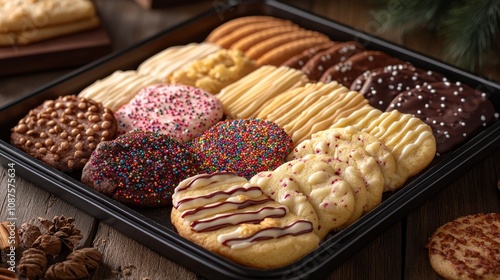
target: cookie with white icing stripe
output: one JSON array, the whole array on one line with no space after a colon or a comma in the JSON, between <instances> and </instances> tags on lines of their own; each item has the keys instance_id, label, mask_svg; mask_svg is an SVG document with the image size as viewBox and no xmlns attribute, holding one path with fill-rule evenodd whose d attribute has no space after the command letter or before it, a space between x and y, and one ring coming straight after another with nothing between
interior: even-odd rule
<instances>
[{"instance_id":1,"label":"cookie with white icing stripe","mask_svg":"<svg viewBox=\"0 0 500 280\"><path fill-rule=\"evenodd\" d=\"M312 223L300 218L289 211L287 207L276 202L271 198L265 195L259 187L249 184L245 178L239 177L231 173L222 172L218 173L196 175L181 182L175 190L173 197L173 208L171 214L172 223L181 236L193 242L240 264L255 268L268 269L281 267L294 262L313 250L319 245L319 238L313 231Z\"/></svg>"},{"instance_id":2,"label":"cookie with white icing stripe","mask_svg":"<svg viewBox=\"0 0 500 280\"><path fill-rule=\"evenodd\" d=\"M326 155L346 163L351 166L355 167L360 173L365 184L368 195L368 200L367 204L363 209L365 213L371 210L381 203L384 186L384 178L380 168L375 159L362 147L343 140L332 141L329 137L323 137L319 137L306 140L298 144L297 146L287 158L289 160L298 159L306 157L309 155Z\"/></svg>"},{"instance_id":3,"label":"cookie with white icing stripe","mask_svg":"<svg viewBox=\"0 0 500 280\"><path fill-rule=\"evenodd\" d=\"M223 88L216 96L220 99L223 104L225 114L232 118L249 118L256 117L265 106L271 100L275 97L291 89L302 86L308 82L307 78L301 71L284 66L278 67L267 65L261 67L237 81Z\"/></svg>"},{"instance_id":4,"label":"cookie with white icing stripe","mask_svg":"<svg viewBox=\"0 0 500 280\"><path fill-rule=\"evenodd\" d=\"M370 106L354 112L349 116L339 120L330 127L335 128L339 128L349 126L353 126L362 131L370 134L378 138L390 150L396 161L397 169L397 175L395 179L394 186L401 187L408 178L417 174L430 164L434 158L436 151L436 141L433 135L431 128L421 120L409 114L404 114L396 110L389 112L383 112Z\"/></svg>"},{"instance_id":5,"label":"cookie with white icing stripe","mask_svg":"<svg viewBox=\"0 0 500 280\"><path fill-rule=\"evenodd\" d=\"M379 139L368 133L363 132L352 126L348 126L343 128L332 128L315 133L311 138L316 138L329 139L332 144L339 142L348 142L361 147L367 151L370 156L374 157L381 170L384 177L384 191L392 190L396 188L395 182L397 182L396 163L394 157L390 151Z\"/></svg>"}]
</instances>

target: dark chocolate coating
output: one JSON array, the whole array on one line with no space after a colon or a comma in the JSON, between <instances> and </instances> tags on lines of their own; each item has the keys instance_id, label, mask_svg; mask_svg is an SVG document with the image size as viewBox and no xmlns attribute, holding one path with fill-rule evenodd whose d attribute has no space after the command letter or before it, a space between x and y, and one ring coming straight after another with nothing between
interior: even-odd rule
<instances>
[{"instance_id":1,"label":"dark chocolate coating","mask_svg":"<svg viewBox=\"0 0 500 280\"><path fill-rule=\"evenodd\" d=\"M443 75L435 72L419 69L408 63L407 64L391 65L384 67L374 69L366 72L355 80L351 86L351 90L359 91L369 102L369 104L378 109L385 110L389 104L399 93L413 89L418 85L422 85L426 83L430 83L442 81L445 79Z\"/></svg>"},{"instance_id":2,"label":"dark chocolate coating","mask_svg":"<svg viewBox=\"0 0 500 280\"><path fill-rule=\"evenodd\" d=\"M317 53L327 49L336 44L335 42L327 42L314 47L308 49L299 54L296 55L288 59L288 60L281 64L281 66L287 66L291 68L297 69L299 70L300 69Z\"/></svg>"},{"instance_id":3,"label":"dark chocolate coating","mask_svg":"<svg viewBox=\"0 0 500 280\"><path fill-rule=\"evenodd\" d=\"M345 61L336 64L325 71L320 80L320 82L328 83L334 80L349 88L355 79L366 71L390 65L401 64L406 63L398 59L393 57L383 52L377 51L366 51L359 53L352 56Z\"/></svg>"},{"instance_id":4,"label":"dark chocolate coating","mask_svg":"<svg viewBox=\"0 0 500 280\"><path fill-rule=\"evenodd\" d=\"M307 75L309 79L314 81L318 81L326 70L332 66L340 62L344 61L355 54L363 51L364 49L359 43L352 41L334 45L328 49L320 52L315 55L301 68L302 72Z\"/></svg>"},{"instance_id":5,"label":"dark chocolate coating","mask_svg":"<svg viewBox=\"0 0 500 280\"><path fill-rule=\"evenodd\" d=\"M493 105L487 97L487 94L463 84L459 82L454 83L446 81L427 84L401 93L392 101L386 111L397 110L404 113L412 114L421 119L431 127L436 140L438 154L443 154L450 151L477 132L482 127L486 126L494 120L497 116Z\"/></svg>"}]
</instances>

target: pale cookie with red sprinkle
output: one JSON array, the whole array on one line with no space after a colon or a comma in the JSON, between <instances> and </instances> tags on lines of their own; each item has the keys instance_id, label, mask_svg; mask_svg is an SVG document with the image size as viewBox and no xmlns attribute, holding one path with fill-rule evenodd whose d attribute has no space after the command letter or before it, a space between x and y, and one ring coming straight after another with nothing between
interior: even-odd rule
<instances>
[{"instance_id":1,"label":"pale cookie with red sprinkle","mask_svg":"<svg viewBox=\"0 0 500 280\"><path fill-rule=\"evenodd\" d=\"M352 188L328 163L312 157L305 157L284 163L273 171L273 175L281 179L292 177L294 181L302 194L308 198L307 202L311 204L318 216L318 228L314 231L322 238L332 231L338 230L346 226L354 213L356 204L356 199L353 193ZM289 185L281 186L287 188Z\"/></svg>"},{"instance_id":2,"label":"pale cookie with red sprinkle","mask_svg":"<svg viewBox=\"0 0 500 280\"><path fill-rule=\"evenodd\" d=\"M311 155L326 155L346 163L356 168L361 175L368 194L368 202L362 211L365 213L370 211L381 203L384 186L384 178L380 168L375 159L363 148L347 141L333 141L328 137L323 137L319 137L305 140L298 144L295 149L291 152L287 158L288 160L299 159Z\"/></svg>"},{"instance_id":3,"label":"pale cookie with red sprinkle","mask_svg":"<svg viewBox=\"0 0 500 280\"><path fill-rule=\"evenodd\" d=\"M239 264L254 268L267 269L277 268L293 263L315 249L319 244L320 238L314 233L312 223L297 216L289 211L287 207L275 201L263 193L259 187L251 184L244 178L228 172L219 172L208 174L200 174L186 179L178 184L173 194L173 208L171 214L171 220L178 233L185 238L211 251L219 254Z\"/></svg>"},{"instance_id":4,"label":"pale cookie with red sprinkle","mask_svg":"<svg viewBox=\"0 0 500 280\"><path fill-rule=\"evenodd\" d=\"M48 100L29 112L11 131L11 142L17 147L30 155L59 170L66 172L81 170L89 159L91 154L100 142L113 139L117 130L117 123L111 110L92 100L71 95L60 97L54 100Z\"/></svg>"},{"instance_id":5,"label":"pale cookie with red sprinkle","mask_svg":"<svg viewBox=\"0 0 500 280\"><path fill-rule=\"evenodd\" d=\"M442 277L446 279L480 279L491 280L500 278L500 260L498 256L500 249L500 214L496 213L492 213L486 214L480 213L466 216L460 217L440 227L430 236L427 245L430 263L433 269Z\"/></svg>"},{"instance_id":6,"label":"pale cookie with red sprinkle","mask_svg":"<svg viewBox=\"0 0 500 280\"><path fill-rule=\"evenodd\" d=\"M315 138L330 139L331 143L333 144L337 142L348 142L361 147L365 149L370 156L374 157L381 170L384 177L384 191L389 191L394 189L397 187L394 183L393 179L397 176L396 169L396 162L391 152L379 139L368 133L363 132L352 126L348 126L343 128L332 128L315 133L311 138Z\"/></svg>"}]
</instances>

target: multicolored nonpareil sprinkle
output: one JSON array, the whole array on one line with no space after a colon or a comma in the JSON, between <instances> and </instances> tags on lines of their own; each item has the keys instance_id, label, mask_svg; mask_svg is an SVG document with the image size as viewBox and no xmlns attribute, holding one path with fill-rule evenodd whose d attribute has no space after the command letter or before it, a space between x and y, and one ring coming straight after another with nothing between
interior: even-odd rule
<instances>
[{"instance_id":1,"label":"multicolored nonpareil sprinkle","mask_svg":"<svg viewBox=\"0 0 500 280\"><path fill-rule=\"evenodd\" d=\"M195 157L189 152L186 146L162 134L142 131L135 131L119 136L116 140L101 143L93 153L82 174L82 182L98 191L110 196L116 200L130 206L145 207L157 207L170 205L172 192L179 182L198 173Z\"/></svg>"},{"instance_id":2,"label":"multicolored nonpareil sprinkle","mask_svg":"<svg viewBox=\"0 0 500 280\"><path fill-rule=\"evenodd\" d=\"M292 148L292 141L290 136L281 128L273 122L257 119L249 118L251 119L242 119L228 120L220 122L189 142L188 144L192 151L197 154L200 160L202 172L210 173L220 171L230 171L235 173L248 179L257 173L261 171L273 170L283 163L286 157L290 152Z\"/></svg>"},{"instance_id":3,"label":"multicolored nonpareil sprinkle","mask_svg":"<svg viewBox=\"0 0 500 280\"><path fill-rule=\"evenodd\" d=\"M118 122L118 134L120 135L135 129L161 133L167 135L180 142L184 143L190 140L195 136L204 131L219 121L223 115L223 108L219 99L213 95L200 89L194 87L182 85L167 85L159 84L146 87L143 89L128 103L115 112L115 116Z\"/></svg>"}]
</instances>

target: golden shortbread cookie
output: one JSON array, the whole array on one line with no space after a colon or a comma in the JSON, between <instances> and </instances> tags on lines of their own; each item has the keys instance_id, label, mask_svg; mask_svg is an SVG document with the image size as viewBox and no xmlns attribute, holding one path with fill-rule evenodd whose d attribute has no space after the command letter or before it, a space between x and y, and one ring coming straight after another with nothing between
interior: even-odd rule
<instances>
[{"instance_id":1,"label":"golden shortbread cookie","mask_svg":"<svg viewBox=\"0 0 500 280\"><path fill-rule=\"evenodd\" d=\"M156 78L151 76L138 74L137 72L132 70L126 71L117 70L110 75L102 79L98 80L81 91L77 96L88 98L102 103L106 107L110 109L114 112L123 105L127 103L143 88L150 85L161 83L161 81Z\"/></svg>"},{"instance_id":2,"label":"golden shortbread cookie","mask_svg":"<svg viewBox=\"0 0 500 280\"><path fill-rule=\"evenodd\" d=\"M499 256L500 246L500 214L496 213L489 213L487 214L479 213L460 217L439 227L430 237L427 245L429 258L432 268L442 277L446 279L482 279L487 280L500 279L500 260Z\"/></svg>"},{"instance_id":3,"label":"golden shortbread cookie","mask_svg":"<svg viewBox=\"0 0 500 280\"><path fill-rule=\"evenodd\" d=\"M272 28L281 26L294 25L291 21L285 20L272 20L274 21L259 22L243 26L224 36L213 42L213 43L222 47L223 48L230 48L230 46L243 38L260 31Z\"/></svg>"},{"instance_id":4,"label":"golden shortbread cookie","mask_svg":"<svg viewBox=\"0 0 500 280\"><path fill-rule=\"evenodd\" d=\"M250 25L257 23L273 21L281 21L281 19L269 16L247 16L243 17L237 18L224 23L213 30L211 32L204 41L213 43L223 37L240 28L245 26Z\"/></svg>"},{"instance_id":5,"label":"golden shortbread cookie","mask_svg":"<svg viewBox=\"0 0 500 280\"><path fill-rule=\"evenodd\" d=\"M184 180L177 186L173 195L173 208L171 214L171 222L181 236L205 248L240 264L255 268L268 269L280 267L294 262L313 250L319 245L319 237L314 233L312 223L295 215L285 206L265 195L259 187L251 184L244 178L225 172L197 175Z\"/></svg>"},{"instance_id":6,"label":"golden shortbread cookie","mask_svg":"<svg viewBox=\"0 0 500 280\"><path fill-rule=\"evenodd\" d=\"M315 37L306 38L290 42L279 46L267 52L256 60L259 65L274 65L279 66L292 57L302 52L307 49L330 41L328 37L319 36Z\"/></svg>"},{"instance_id":7,"label":"golden shortbread cookie","mask_svg":"<svg viewBox=\"0 0 500 280\"><path fill-rule=\"evenodd\" d=\"M242 51L222 49L221 50L194 61L189 65L173 72L169 78L169 83L188 85L203 89L213 94L217 93L223 88L235 82L246 75L257 69L256 62L246 57Z\"/></svg>"},{"instance_id":8,"label":"golden shortbread cookie","mask_svg":"<svg viewBox=\"0 0 500 280\"><path fill-rule=\"evenodd\" d=\"M285 26L279 26L259 31L249 35L239 40L230 46L230 49L237 49L245 52L255 45L268 39L279 35L293 32L302 29L296 25L287 25Z\"/></svg>"},{"instance_id":9,"label":"golden shortbread cookie","mask_svg":"<svg viewBox=\"0 0 500 280\"><path fill-rule=\"evenodd\" d=\"M252 59L257 60L261 57L268 52L285 44L286 44L303 39L310 38L325 38L325 42L329 39L324 35L318 32L303 29L299 29L292 32L277 35L257 43L249 49L244 52L248 57Z\"/></svg>"}]
</instances>

